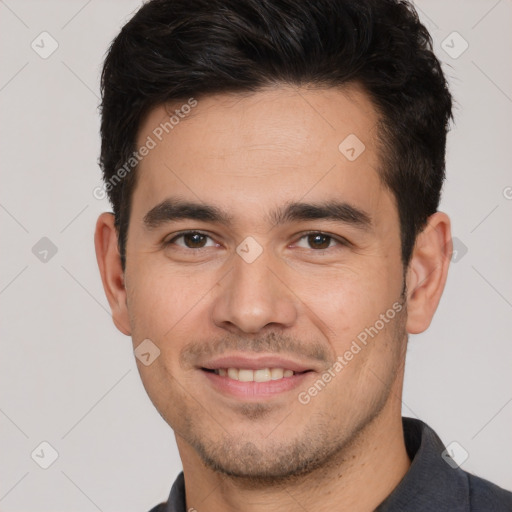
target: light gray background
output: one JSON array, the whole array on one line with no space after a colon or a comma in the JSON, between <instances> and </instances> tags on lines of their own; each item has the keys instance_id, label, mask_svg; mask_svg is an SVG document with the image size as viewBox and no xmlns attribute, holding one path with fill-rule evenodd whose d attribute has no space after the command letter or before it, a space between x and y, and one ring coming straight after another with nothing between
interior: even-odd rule
<instances>
[{"instance_id":1,"label":"light gray background","mask_svg":"<svg viewBox=\"0 0 512 512\"><path fill-rule=\"evenodd\" d=\"M136 1L91 0L52 1L0 0L0 34L2 61L0 84L2 180L0 203L2 265L0 274L1 338L0 459L0 511L145 511L166 498L171 484L181 467L172 432L154 409L141 384L129 340L114 328L100 281L93 248L93 229L98 213L110 209L108 203L94 198L91 191L100 183L98 98L100 66L107 46L140 3ZM512 308L512 199L512 140L511 1L417 1L421 19L430 30L457 103L456 122L448 138L447 175L442 208L451 216L459 254L450 271L447 287L430 330L410 339L403 409L405 415L422 418L435 428L446 444L456 440L470 454L462 467L511 490L512 426L511 346ZM60 456L46 471L30 455L45 440L57 450ZM45 60L30 47L33 40L50 48L37 37L47 30L60 46ZM48 237L59 251L45 263L36 258L31 249L43 237ZM458 53L464 44L452 31L458 32L470 46L455 59L443 51L442 41Z\"/></svg>"}]
</instances>

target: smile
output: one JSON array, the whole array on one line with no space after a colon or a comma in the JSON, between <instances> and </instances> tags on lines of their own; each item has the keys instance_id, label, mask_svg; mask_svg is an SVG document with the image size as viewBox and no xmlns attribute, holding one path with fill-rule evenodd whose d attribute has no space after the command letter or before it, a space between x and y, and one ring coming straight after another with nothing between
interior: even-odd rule
<instances>
[{"instance_id":1,"label":"smile","mask_svg":"<svg viewBox=\"0 0 512 512\"><path fill-rule=\"evenodd\" d=\"M265 368L253 370L251 369L227 368L220 368L211 371L220 376L243 382L265 382L279 380L285 378L291 377L296 373L293 370L280 368Z\"/></svg>"},{"instance_id":2,"label":"smile","mask_svg":"<svg viewBox=\"0 0 512 512\"><path fill-rule=\"evenodd\" d=\"M202 368L201 373L205 376L209 386L217 393L228 398L252 402L270 399L296 389L302 389L304 385L304 380L310 376L315 375L314 371L309 370L301 372L295 372L289 369L277 368L245 369L231 368L208 369Z\"/></svg>"}]
</instances>

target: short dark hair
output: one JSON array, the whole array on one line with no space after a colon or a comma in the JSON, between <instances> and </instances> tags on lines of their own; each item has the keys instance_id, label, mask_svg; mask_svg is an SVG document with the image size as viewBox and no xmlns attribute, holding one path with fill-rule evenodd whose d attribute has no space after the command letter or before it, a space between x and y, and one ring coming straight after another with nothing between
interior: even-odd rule
<instances>
[{"instance_id":1,"label":"short dark hair","mask_svg":"<svg viewBox=\"0 0 512 512\"><path fill-rule=\"evenodd\" d=\"M362 86L379 114L378 136L382 181L395 196L400 222L402 260L405 268L409 262L417 235L424 227L429 216L437 211L445 172L445 147L449 121L452 117L452 98L439 62L433 52L431 37L411 4L403 0L151 0L143 5L112 42L105 60L101 78L101 149L100 164L114 213L122 264L125 269L125 255L131 202L137 174L135 168L113 187L112 179L134 152L137 134L144 116L154 107L171 101L219 93L256 92L267 86L283 84L296 86L337 87L354 83Z\"/></svg>"}]
</instances>

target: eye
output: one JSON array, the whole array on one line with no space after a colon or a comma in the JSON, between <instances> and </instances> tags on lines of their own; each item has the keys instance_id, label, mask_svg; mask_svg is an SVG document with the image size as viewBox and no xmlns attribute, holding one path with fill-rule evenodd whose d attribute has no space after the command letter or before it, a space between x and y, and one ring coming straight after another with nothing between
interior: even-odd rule
<instances>
[{"instance_id":1,"label":"eye","mask_svg":"<svg viewBox=\"0 0 512 512\"><path fill-rule=\"evenodd\" d=\"M196 231L186 231L188 232L183 232L175 236L171 239L165 242L165 245L169 245L174 244L187 249L201 249L209 246L211 247L217 245L209 236L203 233ZM182 238L183 243L178 243L176 242ZM209 238L211 241L210 245L206 245Z\"/></svg>"},{"instance_id":2,"label":"eye","mask_svg":"<svg viewBox=\"0 0 512 512\"><path fill-rule=\"evenodd\" d=\"M208 235L199 231L186 231L178 234L163 243L165 246L176 245L185 249L200 249L218 246L218 244ZM316 251L321 251L329 249L337 245L348 246L349 242L341 238L335 237L326 233L320 232L309 232L301 236L296 243L297 246L308 249L312 249Z\"/></svg>"},{"instance_id":3,"label":"eye","mask_svg":"<svg viewBox=\"0 0 512 512\"><path fill-rule=\"evenodd\" d=\"M299 242L304 239L309 246L309 247L302 245L301 247L307 248L311 248L315 250L324 250L328 249L332 247L332 242L334 242L334 245L348 245L348 242L341 239L334 238L333 236L322 232L311 232L302 236L296 244L300 246Z\"/></svg>"}]
</instances>

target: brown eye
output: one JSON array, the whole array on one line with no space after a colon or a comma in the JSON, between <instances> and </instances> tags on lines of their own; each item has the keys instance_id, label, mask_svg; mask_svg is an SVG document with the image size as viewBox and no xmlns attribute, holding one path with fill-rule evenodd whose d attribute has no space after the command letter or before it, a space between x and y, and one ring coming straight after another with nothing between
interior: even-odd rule
<instances>
[{"instance_id":1,"label":"brown eye","mask_svg":"<svg viewBox=\"0 0 512 512\"><path fill-rule=\"evenodd\" d=\"M311 247L315 249L325 249L329 247L332 240L332 237L322 234L316 234L307 236L308 242Z\"/></svg>"},{"instance_id":2,"label":"brown eye","mask_svg":"<svg viewBox=\"0 0 512 512\"><path fill-rule=\"evenodd\" d=\"M324 233L318 232L314 232L312 233L308 233L302 236L299 240L297 245L304 248L318 250L324 250L328 249L333 246L331 242L335 242L334 246L335 245L343 245L341 241L336 240L333 236ZM301 245L300 243L303 239L306 241L305 245Z\"/></svg>"},{"instance_id":3,"label":"brown eye","mask_svg":"<svg viewBox=\"0 0 512 512\"><path fill-rule=\"evenodd\" d=\"M191 231L182 233L176 236L167 242L166 241L166 245L174 244L187 249L199 249L207 247L207 242L210 237L200 232L195 231ZM178 243L177 240L183 240L183 243ZM213 245L215 244L212 239ZM212 246L212 244L209 245Z\"/></svg>"}]
</instances>

